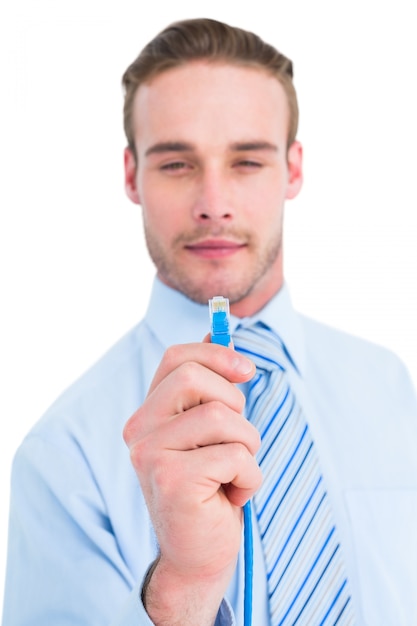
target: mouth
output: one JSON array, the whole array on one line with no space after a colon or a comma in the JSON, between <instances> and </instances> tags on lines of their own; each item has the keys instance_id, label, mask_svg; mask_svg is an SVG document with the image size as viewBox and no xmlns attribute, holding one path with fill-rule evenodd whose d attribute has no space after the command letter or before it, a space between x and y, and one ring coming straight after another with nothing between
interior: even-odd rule
<instances>
[{"instance_id":1,"label":"mouth","mask_svg":"<svg viewBox=\"0 0 417 626\"><path fill-rule=\"evenodd\" d=\"M191 244L187 244L185 247L186 250L199 257L209 259L224 258L235 254L247 246L247 244L223 239L206 239L206 240L195 242Z\"/></svg>"}]
</instances>

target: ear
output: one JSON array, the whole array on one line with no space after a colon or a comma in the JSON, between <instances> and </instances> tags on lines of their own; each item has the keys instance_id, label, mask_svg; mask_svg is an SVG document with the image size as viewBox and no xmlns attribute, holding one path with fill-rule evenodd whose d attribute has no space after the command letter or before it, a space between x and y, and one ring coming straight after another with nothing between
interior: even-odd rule
<instances>
[{"instance_id":1,"label":"ear","mask_svg":"<svg viewBox=\"0 0 417 626\"><path fill-rule=\"evenodd\" d=\"M286 194L286 199L291 199L296 197L301 189L303 181L302 160L303 153L301 144L298 141L294 141L289 148L287 156L288 172L288 182Z\"/></svg>"},{"instance_id":2,"label":"ear","mask_svg":"<svg viewBox=\"0 0 417 626\"><path fill-rule=\"evenodd\" d=\"M133 203L137 204L141 204L141 203L137 187L136 176L137 166L135 157L131 149L128 146L124 151L124 161L125 183L125 190L128 197Z\"/></svg>"}]
</instances>

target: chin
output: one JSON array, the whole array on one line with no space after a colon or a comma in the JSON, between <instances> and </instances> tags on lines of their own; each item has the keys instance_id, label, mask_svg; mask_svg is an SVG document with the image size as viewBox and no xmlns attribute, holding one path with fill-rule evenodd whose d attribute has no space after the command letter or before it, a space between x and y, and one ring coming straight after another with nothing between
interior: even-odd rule
<instances>
[{"instance_id":1,"label":"chin","mask_svg":"<svg viewBox=\"0 0 417 626\"><path fill-rule=\"evenodd\" d=\"M253 285L242 285L239 287L236 286L236 282L232 280L218 280L203 283L193 287L189 285L185 288L179 290L190 299L200 304L207 304L208 300L216 296L223 296L228 298L231 304L239 302L249 295L253 289Z\"/></svg>"}]
</instances>

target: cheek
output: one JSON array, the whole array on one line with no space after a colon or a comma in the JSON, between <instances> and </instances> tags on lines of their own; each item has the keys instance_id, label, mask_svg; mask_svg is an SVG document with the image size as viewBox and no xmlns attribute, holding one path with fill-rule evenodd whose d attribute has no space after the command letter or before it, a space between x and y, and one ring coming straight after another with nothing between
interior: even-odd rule
<instances>
[{"instance_id":1,"label":"cheek","mask_svg":"<svg viewBox=\"0 0 417 626\"><path fill-rule=\"evenodd\" d=\"M146 224L155 224L163 227L165 222L168 218L169 214L169 200L163 190L157 185L151 184L151 182L145 179L141 183L139 188L144 220Z\"/></svg>"},{"instance_id":2,"label":"cheek","mask_svg":"<svg viewBox=\"0 0 417 626\"><path fill-rule=\"evenodd\" d=\"M174 238L181 226L181 217L179 211L176 210L171 199L159 190L153 187L151 192L144 187L142 199L142 214L144 227L147 232L147 235L151 237L162 245L167 245Z\"/></svg>"},{"instance_id":3,"label":"cheek","mask_svg":"<svg viewBox=\"0 0 417 626\"><path fill-rule=\"evenodd\" d=\"M159 238L167 240L181 232L188 230L192 227L192 212L190 208L192 205L189 195L186 190L179 188L179 185L165 184L158 179L157 181L145 180L141 187L141 193L143 217L145 226L152 230Z\"/></svg>"},{"instance_id":4,"label":"cheek","mask_svg":"<svg viewBox=\"0 0 417 626\"><path fill-rule=\"evenodd\" d=\"M257 231L271 229L275 230L275 226L281 223L285 199L285 195L281 186L273 185L275 186L266 186L258 190L255 198L252 197L252 203L249 208L251 216L251 220Z\"/></svg>"}]
</instances>

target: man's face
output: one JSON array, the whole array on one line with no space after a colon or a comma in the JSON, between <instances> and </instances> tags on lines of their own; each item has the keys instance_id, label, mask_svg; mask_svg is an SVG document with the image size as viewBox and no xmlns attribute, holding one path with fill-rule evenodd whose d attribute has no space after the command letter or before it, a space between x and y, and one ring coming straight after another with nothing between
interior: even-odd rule
<instances>
[{"instance_id":1,"label":"man's face","mask_svg":"<svg viewBox=\"0 0 417 626\"><path fill-rule=\"evenodd\" d=\"M139 88L135 97L133 113L137 166L130 151L125 154L126 188L129 198L142 205L145 234L150 255L163 282L197 302L204 303L216 294L230 298L232 312L239 316L250 315L263 306L282 285L282 225L284 200L296 196L301 186L301 146L295 142L287 153L288 107L285 92L277 79L258 69L199 61L166 71Z\"/></svg>"}]
</instances>

